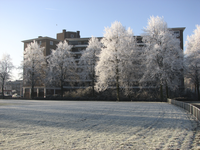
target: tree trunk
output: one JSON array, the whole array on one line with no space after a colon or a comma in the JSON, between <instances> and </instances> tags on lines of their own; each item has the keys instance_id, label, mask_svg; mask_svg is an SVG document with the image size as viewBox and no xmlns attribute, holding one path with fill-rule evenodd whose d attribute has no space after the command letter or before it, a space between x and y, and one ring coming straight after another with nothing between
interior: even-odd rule
<instances>
[{"instance_id":1,"label":"tree trunk","mask_svg":"<svg viewBox=\"0 0 200 150\"><path fill-rule=\"evenodd\" d=\"M168 87L167 82L166 85L166 97L169 98Z\"/></svg>"},{"instance_id":2,"label":"tree trunk","mask_svg":"<svg viewBox=\"0 0 200 150\"><path fill-rule=\"evenodd\" d=\"M117 90L117 101L121 100L119 98L119 84L117 80L117 86L116 84ZM118 77L117 76L117 78L118 78Z\"/></svg>"},{"instance_id":3,"label":"tree trunk","mask_svg":"<svg viewBox=\"0 0 200 150\"><path fill-rule=\"evenodd\" d=\"M34 99L34 85L32 83L31 92L31 99Z\"/></svg>"},{"instance_id":4,"label":"tree trunk","mask_svg":"<svg viewBox=\"0 0 200 150\"><path fill-rule=\"evenodd\" d=\"M196 84L196 90L195 95L197 92L197 99L199 100L200 99L199 92L199 79L198 74L199 76L198 71L196 68L195 72L195 76L196 80L195 79L196 83L195 86ZM197 68L197 66L195 67Z\"/></svg>"},{"instance_id":5,"label":"tree trunk","mask_svg":"<svg viewBox=\"0 0 200 150\"><path fill-rule=\"evenodd\" d=\"M200 100L200 96L199 93L200 95L199 90L199 84L198 81L196 86L197 88L197 92L198 100Z\"/></svg>"},{"instance_id":6,"label":"tree trunk","mask_svg":"<svg viewBox=\"0 0 200 150\"><path fill-rule=\"evenodd\" d=\"M4 82L3 80L2 89L2 97L4 100Z\"/></svg>"},{"instance_id":7,"label":"tree trunk","mask_svg":"<svg viewBox=\"0 0 200 150\"><path fill-rule=\"evenodd\" d=\"M93 69L92 82L92 95L94 98L94 80L95 76L94 67L94 62L93 65Z\"/></svg>"},{"instance_id":8,"label":"tree trunk","mask_svg":"<svg viewBox=\"0 0 200 150\"><path fill-rule=\"evenodd\" d=\"M35 71L34 66L34 60L33 62L31 75L32 79L31 84L31 99L34 99L34 91L35 79L34 80L35 76L35 72L33 71Z\"/></svg>"},{"instance_id":9,"label":"tree trunk","mask_svg":"<svg viewBox=\"0 0 200 150\"><path fill-rule=\"evenodd\" d=\"M117 64L116 71L116 85L117 97L117 101L121 100L119 98L119 81L118 70L118 66Z\"/></svg>"},{"instance_id":10,"label":"tree trunk","mask_svg":"<svg viewBox=\"0 0 200 150\"><path fill-rule=\"evenodd\" d=\"M31 99L34 99L34 72L32 75L31 88Z\"/></svg>"},{"instance_id":11,"label":"tree trunk","mask_svg":"<svg viewBox=\"0 0 200 150\"><path fill-rule=\"evenodd\" d=\"M160 84L160 98L163 103L163 91L162 84Z\"/></svg>"},{"instance_id":12,"label":"tree trunk","mask_svg":"<svg viewBox=\"0 0 200 150\"><path fill-rule=\"evenodd\" d=\"M117 54L116 55L116 75L115 73L116 77L116 87L117 97L117 101L119 101L120 100L119 95L119 74L118 65L118 61ZM117 53L117 49L115 49L116 53Z\"/></svg>"},{"instance_id":13,"label":"tree trunk","mask_svg":"<svg viewBox=\"0 0 200 150\"><path fill-rule=\"evenodd\" d=\"M94 98L94 78L92 81L92 95Z\"/></svg>"},{"instance_id":14,"label":"tree trunk","mask_svg":"<svg viewBox=\"0 0 200 150\"><path fill-rule=\"evenodd\" d=\"M129 98L131 102L132 100L131 99L131 95L129 93L128 95L128 99Z\"/></svg>"},{"instance_id":15,"label":"tree trunk","mask_svg":"<svg viewBox=\"0 0 200 150\"><path fill-rule=\"evenodd\" d=\"M61 83L61 98L63 98L64 91L63 87L63 83Z\"/></svg>"}]
</instances>

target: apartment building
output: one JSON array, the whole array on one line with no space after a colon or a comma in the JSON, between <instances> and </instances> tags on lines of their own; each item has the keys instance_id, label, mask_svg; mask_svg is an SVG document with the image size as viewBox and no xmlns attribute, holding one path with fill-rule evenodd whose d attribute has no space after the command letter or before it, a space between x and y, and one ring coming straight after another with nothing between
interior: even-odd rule
<instances>
[{"instance_id":1,"label":"apartment building","mask_svg":"<svg viewBox=\"0 0 200 150\"><path fill-rule=\"evenodd\" d=\"M24 50L26 49L27 45L28 44L34 41L34 40L37 41L40 46L45 48L44 51L44 56L47 56L51 54L51 49L56 49L56 45L61 41L67 40L68 44L73 46L71 51L74 54L75 60L78 64L78 62L81 56L81 52L85 50L88 44L88 42L90 38L81 38L80 34L80 30L75 32L63 30L61 33L57 33L57 38L55 39L50 37L46 37L38 36L38 38L31 39L22 41L24 44ZM58 87L48 87L43 83L40 84L35 86L34 93L34 97L47 97L45 96L60 94L60 88ZM170 28L171 32L172 30L176 36L180 41L180 46L183 50L183 32L185 28ZM64 86L64 89L68 90L69 89L83 88L90 85L91 81L89 80L87 81L79 81L79 83L72 87L68 85ZM31 85L26 85L28 84L23 83L23 96L27 98L30 98L31 94ZM138 44L138 49L142 49L140 48L145 45L142 42L142 37L140 36L136 36L136 37ZM81 71L81 67L78 67L77 70L79 72ZM184 79L182 83L184 86ZM100 39L103 37L97 37Z\"/></svg>"}]
</instances>

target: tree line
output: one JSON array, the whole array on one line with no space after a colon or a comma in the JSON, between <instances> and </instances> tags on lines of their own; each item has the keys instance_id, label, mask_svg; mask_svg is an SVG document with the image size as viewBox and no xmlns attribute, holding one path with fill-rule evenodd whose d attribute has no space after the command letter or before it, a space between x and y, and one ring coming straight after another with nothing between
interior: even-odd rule
<instances>
[{"instance_id":1,"label":"tree line","mask_svg":"<svg viewBox=\"0 0 200 150\"><path fill-rule=\"evenodd\" d=\"M167 24L162 17L156 17L152 16L148 21L148 24L142 35L142 42L143 46L140 48L131 28L126 29L121 23L116 21L109 27L105 28L104 36L101 40L95 37L91 38L85 51L82 52L82 56L77 64L74 58L74 54L71 50L72 46L65 41L60 42L55 50L52 50L51 54L45 57L43 53L45 49L40 47L36 41L29 44L28 45L24 52L23 69L23 75L24 83L31 86L31 97L34 98L34 86L37 84L45 83L45 85L54 86L59 86L61 90L61 96L63 96L65 83L73 84L74 81L87 80L91 80L92 92L94 97L95 91L100 92L112 88L116 90L116 98L119 102L121 92L128 96L135 94L133 88L136 86L142 88L154 88L160 90L160 98L163 102L165 92L167 98L169 97L168 90L174 91L179 88L183 76L191 81L191 83L195 85L199 99L199 55L200 47L198 43L200 43L200 26L198 26L193 35L191 35L186 43L187 48L184 55L183 51L180 47L180 40L176 38L172 31L168 28ZM80 68L81 72L77 72L78 68Z\"/></svg>"}]
</instances>

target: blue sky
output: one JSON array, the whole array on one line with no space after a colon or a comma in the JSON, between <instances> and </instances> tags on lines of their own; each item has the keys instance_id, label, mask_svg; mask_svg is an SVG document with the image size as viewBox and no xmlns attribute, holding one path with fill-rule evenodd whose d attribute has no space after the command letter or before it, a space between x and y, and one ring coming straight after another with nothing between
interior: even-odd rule
<instances>
[{"instance_id":1,"label":"blue sky","mask_svg":"<svg viewBox=\"0 0 200 150\"><path fill-rule=\"evenodd\" d=\"M186 41L187 35L191 35L196 27L196 23L200 25L200 12L199 8L200 4L200 0L33 0L0 0L0 41L1 47L0 52L0 59L3 53L10 54L15 66L19 66L21 61L23 60L23 43L20 41L39 37L37 36L46 36L56 38L56 34L62 32L63 28L69 31L75 31L79 30L81 37L89 37L94 36L99 37L103 36L104 28L110 26L115 21L120 21L124 27L131 27L135 35L139 35L143 32L143 28L147 26L147 22L151 15L163 17L168 24L168 27L186 27L184 34L184 42ZM15 69L13 79L18 79L17 72Z\"/></svg>"}]
</instances>

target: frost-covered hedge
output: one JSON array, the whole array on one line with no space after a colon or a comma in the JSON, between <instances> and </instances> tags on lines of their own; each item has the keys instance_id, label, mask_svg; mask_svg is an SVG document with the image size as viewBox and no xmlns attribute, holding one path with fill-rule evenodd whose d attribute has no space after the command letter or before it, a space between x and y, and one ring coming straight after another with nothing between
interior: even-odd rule
<instances>
[{"instance_id":1,"label":"frost-covered hedge","mask_svg":"<svg viewBox=\"0 0 200 150\"><path fill-rule=\"evenodd\" d=\"M116 98L116 90L114 89L108 89L102 92L95 92L94 96L93 97L92 91L92 87L89 87L84 89L79 89L75 90L65 91L63 100L64 99L77 100L114 100L115 102ZM156 89L132 89L132 92L128 95L124 95L123 91L120 91L120 100L123 101L150 101L148 100L155 101L159 101L159 94Z\"/></svg>"}]
</instances>

